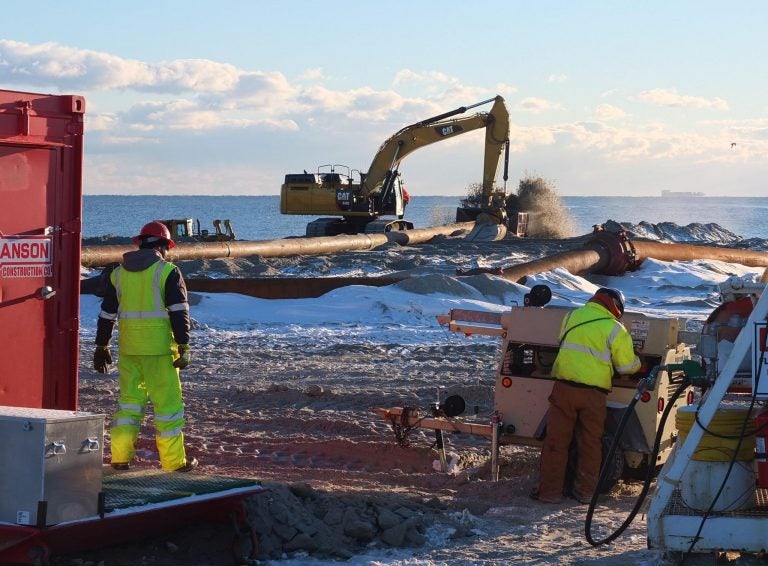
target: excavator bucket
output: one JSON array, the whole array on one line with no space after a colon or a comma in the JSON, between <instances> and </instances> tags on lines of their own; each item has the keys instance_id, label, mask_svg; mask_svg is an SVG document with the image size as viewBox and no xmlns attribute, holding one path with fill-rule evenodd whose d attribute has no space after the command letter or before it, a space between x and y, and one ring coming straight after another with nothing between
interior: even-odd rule
<instances>
[{"instance_id":1,"label":"excavator bucket","mask_svg":"<svg viewBox=\"0 0 768 566\"><path fill-rule=\"evenodd\" d=\"M507 234L507 229L505 225L501 224L496 224L478 221L470 232L465 238L466 241L479 242L489 242L501 240L505 238Z\"/></svg>"}]
</instances>

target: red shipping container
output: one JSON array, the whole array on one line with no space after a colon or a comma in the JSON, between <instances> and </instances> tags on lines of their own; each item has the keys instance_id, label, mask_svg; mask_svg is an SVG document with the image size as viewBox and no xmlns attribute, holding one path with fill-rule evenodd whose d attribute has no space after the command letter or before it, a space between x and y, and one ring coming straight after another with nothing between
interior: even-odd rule
<instances>
[{"instance_id":1,"label":"red shipping container","mask_svg":"<svg viewBox=\"0 0 768 566\"><path fill-rule=\"evenodd\" d=\"M77 406L80 255L82 224L82 175L84 100L81 96L36 94L0 90L0 405L52 409L75 410Z\"/></svg>"}]
</instances>

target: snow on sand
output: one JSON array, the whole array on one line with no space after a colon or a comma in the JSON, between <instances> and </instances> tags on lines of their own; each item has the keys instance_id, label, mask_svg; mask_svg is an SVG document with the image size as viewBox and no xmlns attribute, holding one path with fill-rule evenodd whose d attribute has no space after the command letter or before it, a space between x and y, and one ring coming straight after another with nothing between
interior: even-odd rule
<instances>
[{"instance_id":1,"label":"snow on sand","mask_svg":"<svg viewBox=\"0 0 768 566\"><path fill-rule=\"evenodd\" d=\"M582 304L600 284L620 288L627 296L629 309L656 315L681 317L694 332L717 304L716 285L730 275L760 275L763 270L713 261L668 263L647 259L639 271L620 277L577 277L563 270L531 275L525 287L487 274L455 279L455 267L510 265L549 253L560 244L492 245L485 256L447 241L424 246L312 258L220 260L183 267L186 274L214 269L226 277L233 271L269 270L273 274L336 274L406 271L419 277L388 287L344 287L317 299L263 300L235 295L200 294L193 297L192 315L198 325L193 334L193 364L184 373L188 452L200 459L202 472L253 477L272 487L273 500L302 517L307 538L334 543L323 552L295 545L291 554L272 553L269 564L327 564L350 555L349 564L393 565L590 564L612 565L668 563L658 552L647 550L644 518L641 514L614 544L593 549L584 539L584 507L571 500L559 505L536 504L526 496L535 483L538 453L534 448L503 446L500 482L490 481L488 440L449 434L448 449L459 458L453 474L434 472L433 433L416 429L406 447L397 445L389 425L370 411L372 407L417 406L424 408L438 397L459 393L480 416L491 413L499 340L489 337L466 338L446 332L434 319L454 307L498 311L521 301L530 286L543 282L552 288L555 304ZM150 560L164 564L230 564L228 533L211 528L168 534L154 541L91 552L86 558L97 560ZM116 375L100 376L89 367L99 301L93 296L82 296L81 409L111 414L117 395ZM622 483L609 500L599 505L594 522L595 536L606 535L619 526L632 508L641 486ZM143 429L138 466L157 466L151 423ZM382 535L394 526L392 512L405 526L402 538ZM255 517L264 508L254 503L251 510Z\"/></svg>"}]
</instances>

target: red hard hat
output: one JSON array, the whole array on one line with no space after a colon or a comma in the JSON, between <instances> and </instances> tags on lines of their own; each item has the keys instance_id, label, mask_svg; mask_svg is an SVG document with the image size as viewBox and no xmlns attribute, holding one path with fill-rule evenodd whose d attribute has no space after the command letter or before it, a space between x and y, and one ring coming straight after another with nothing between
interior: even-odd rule
<instances>
[{"instance_id":1,"label":"red hard hat","mask_svg":"<svg viewBox=\"0 0 768 566\"><path fill-rule=\"evenodd\" d=\"M593 299L602 304L618 318L623 317L625 306L625 299L623 293L619 290L611 288L602 287L595 292Z\"/></svg>"},{"instance_id":2,"label":"red hard hat","mask_svg":"<svg viewBox=\"0 0 768 566\"><path fill-rule=\"evenodd\" d=\"M175 244L171 237L170 232L166 225L158 221L152 221L143 226L138 236L133 239L134 244L138 246L143 238L154 238L161 239L167 242L169 249L175 248Z\"/></svg>"}]
</instances>

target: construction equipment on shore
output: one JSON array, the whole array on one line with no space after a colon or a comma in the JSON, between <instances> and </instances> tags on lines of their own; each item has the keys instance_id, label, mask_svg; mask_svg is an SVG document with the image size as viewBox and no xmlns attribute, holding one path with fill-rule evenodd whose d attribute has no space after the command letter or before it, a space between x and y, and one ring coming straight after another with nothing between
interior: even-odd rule
<instances>
[{"instance_id":1,"label":"construction equipment on shore","mask_svg":"<svg viewBox=\"0 0 768 566\"><path fill-rule=\"evenodd\" d=\"M375 412L392 426L399 441L416 427L435 430L438 450L443 446L442 431L466 433L491 439L491 467L493 480L499 477L499 446L510 444L541 446L545 435L548 398L554 381L549 371L559 350L558 338L562 320L573 309L548 305L551 293L548 287L539 285L532 287L523 306L515 306L502 313L457 309L437 319L453 333L499 336L502 342L495 380L493 413L489 421L475 417L460 418L466 404L459 395L450 395L443 401L431 405L428 413L409 407L375 408ZM620 318L631 334L643 365L640 375L614 378L612 391L608 395L608 410L605 442L609 443L631 400L639 379L647 376L655 366L676 364L691 358L691 347L680 339L680 322L674 318L658 318L628 311ZM613 473L602 486L610 487L622 477L634 477L662 465L670 455L677 433L673 424L668 424L663 431L663 448L651 458L651 450L660 422L660 416L669 398L670 383L675 377L674 372L662 371L636 408L619 441L620 448L611 464ZM693 390L676 402L682 406L693 403Z\"/></svg>"},{"instance_id":2,"label":"construction equipment on shore","mask_svg":"<svg viewBox=\"0 0 768 566\"><path fill-rule=\"evenodd\" d=\"M681 436L671 456L660 472L647 514L648 546L684 560L690 554L729 552L764 554L768 545L765 534L768 527L768 468L765 455L768 424L768 411L765 407L768 396L768 299L766 270L760 282L732 276L719 287L723 303L707 319L702 331L700 350L705 362L706 373L701 384L704 394L700 402L683 415L678 411L677 419L686 423L687 434Z\"/></svg>"},{"instance_id":3,"label":"construction equipment on shore","mask_svg":"<svg viewBox=\"0 0 768 566\"><path fill-rule=\"evenodd\" d=\"M761 278L732 276L717 286L723 302L707 317L699 333L681 331L677 319L650 317L627 311L621 319L639 347L643 368L636 376L615 379L609 396L600 491L605 493L619 478L644 479L643 489L627 520L612 534L600 540L593 538L591 523L599 495L595 492L588 508L585 532L589 543L596 546L614 541L642 508L654 476L658 475L646 517L649 548L662 551L682 565L690 555L732 552L764 555L768 522L768 407L768 268ZM521 305L502 313L455 309L438 320L455 333L500 336L503 341L496 377L493 413L490 418L462 417L467 402L455 393L430 405L427 411L407 407L377 408L373 410L391 425L399 442L404 443L415 428L434 430L442 471L447 471L443 432L462 433L491 439L491 479L499 479L499 446L506 444L539 446L546 427L547 398L552 385L549 371L559 347L556 340L565 309L545 305L551 296L545 286L534 286Z\"/></svg>"},{"instance_id":4,"label":"construction equipment on shore","mask_svg":"<svg viewBox=\"0 0 768 566\"><path fill-rule=\"evenodd\" d=\"M458 271L460 276L486 272L525 285L527 275L562 268L576 275L593 274L620 275L637 268L646 257L667 261L701 259L713 259L750 266L768 267L768 252L753 250L629 240L625 232L611 232L598 225L592 235L572 241L573 249L520 264L489 269L480 268ZM380 234L343 235L332 237L298 238L264 241L243 241L179 244L167 255L170 261L254 256L267 257L283 257L291 255L311 255L356 250L370 250L388 244L413 245L430 241L433 237L471 231L476 223L469 222L443 226ZM343 277L186 278L187 286L190 291L215 292L234 292L261 298L280 299L315 297L336 288L355 284L377 286L392 284L407 278L407 274L392 274L376 277ZM104 267L121 261L124 253L135 248L130 245L94 245L82 247L82 265L89 268ZM96 280L83 280L83 293L94 293Z\"/></svg>"},{"instance_id":5,"label":"construction equipment on shore","mask_svg":"<svg viewBox=\"0 0 768 566\"><path fill-rule=\"evenodd\" d=\"M82 165L85 101L82 96L38 94L0 90L0 335L0 340L5 346L0 361L0 507L0 563L47 564L52 554L78 552L156 534L203 520L232 522L244 546L234 548L238 560L255 558L257 537L245 522L244 498L264 490L254 479L213 476L197 472L176 475L141 467L118 473L103 464L104 416L78 410L79 295L82 193Z\"/></svg>"},{"instance_id":6,"label":"construction equipment on shore","mask_svg":"<svg viewBox=\"0 0 768 566\"><path fill-rule=\"evenodd\" d=\"M180 219L165 219L157 220L167 227L174 241L187 241L206 242L231 241L236 239L235 233L228 218L223 220L217 219L212 220L215 231L211 232L207 229L201 229L200 219L182 218Z\"/></svg>"},{"instance_id":7,"label":"construction equipment on shore","mask_svg":"<svg viewBox=\"0 0 768 566\"><path fill-rule=\"evenodd\" d=\"M342 165L322 165L313 173L286 174L281 190L280 208L282 214L331 216L310 222L305 233L309 236L386 232L413 229L412 223L404 219L405 208L410 198L402 182L399 170L400 162L415 150L481 128L485 128L485 147L482 189L483 205L475 209L464 209L459 222L475 221L482 215L481 221L501 225L506 223L505 200L507 188L495 186L502 152L506 151L504 180L507 180L509 136L509 114L502 96L496 97L435 116L402 128L383 143L365 172ZM490 112L482 112L466 117L456 117L471 109L494 101ZM385 220L385 216L395 216L396 220ZM525 222L519 222L521 230L525 226Z\"/></svg>"}]
</instances>

